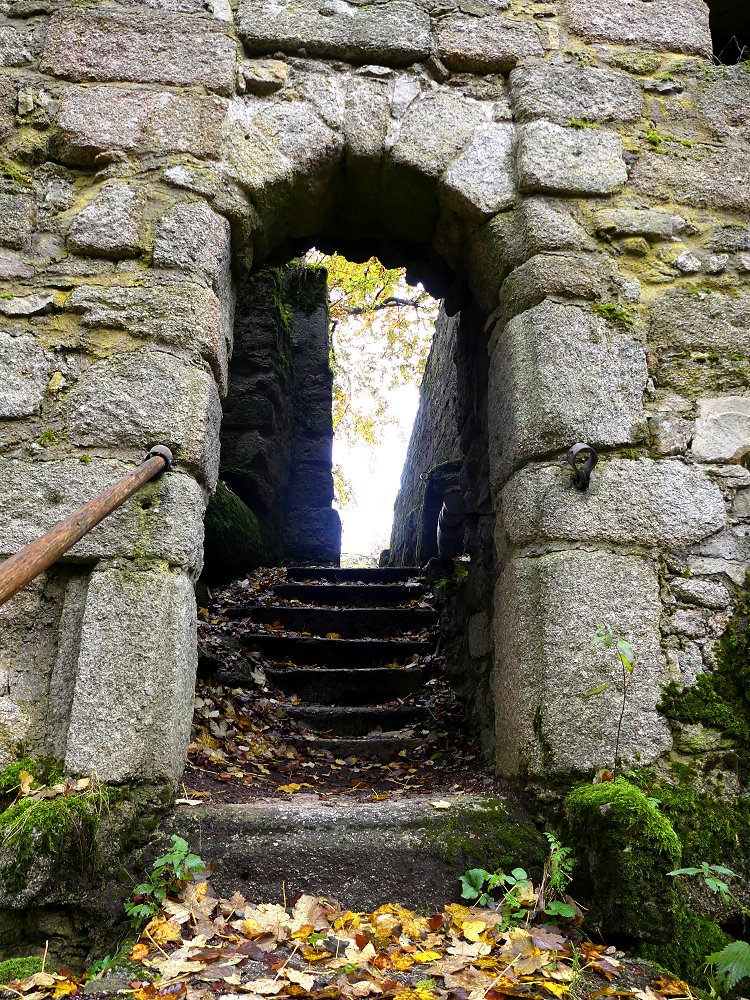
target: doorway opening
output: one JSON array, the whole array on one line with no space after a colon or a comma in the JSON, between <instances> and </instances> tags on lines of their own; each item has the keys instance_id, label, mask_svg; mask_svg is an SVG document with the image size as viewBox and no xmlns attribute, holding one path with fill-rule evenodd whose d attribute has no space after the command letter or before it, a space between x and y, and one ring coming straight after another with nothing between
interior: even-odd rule
<instances>
[{"instance_id":1,"label":"doorway opening","mask_svg":"<svg viewBox=\"0 0 750 1000\"><path fill-rule=\"evenodd\" d=\"M710 13L709 19L714 55L718 62L727 65L732 65L744 62L750 59L750 9L744 0L707 0Z\"/></svg>"}]
</instances>

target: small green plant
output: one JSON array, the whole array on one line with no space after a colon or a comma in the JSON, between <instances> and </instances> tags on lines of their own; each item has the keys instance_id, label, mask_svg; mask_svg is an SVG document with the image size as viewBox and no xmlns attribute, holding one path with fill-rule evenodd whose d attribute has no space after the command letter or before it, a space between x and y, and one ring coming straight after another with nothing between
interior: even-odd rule
<instances>
[{"instance_id":1,"label":"small green plant","mask_svg":"<svg viewBox=\"0 0 750 1000\"><path fill-rule=\"evenodd\" d=\"M576 907L565 898L566 889L572 878L572 871L576 863L571 848L564 846L552 833L544 832L549 845L549 852L546 860L538 897L538 906L547 916L554 917L571 918L576 915Z\"/></svg>"},{"instance_id":2,"label":"small green plant","mask_svg":"<svg viewBox=\"0 0 750 1000\"><path fill-rule=\"evenodd\" d=\"M502 919L499 924L504 927L511 927L523 922L528 912L522 905L520 897L523 892L528 896L534 890L526 870L519 867L507 874L499 869L492 873L482 869L470 869L460 877L462 888L462 898L473 901L480 907L496 904L497 909L502 909Z\"/></svg>"},{"instance_id":3,"label":"small green plant","mask_svg":"<svg viewBox=\"0 0 750 1000\"><path fill-rule=\"evenodd\" d=\"M719 895L726 904L734 900L744 909L735 898L731 892L727 879L736 878L736 874L730 869L723 866L710 864L704 861L699 866L676 869L667 873L670 876L700 876L708 889L712 892Z\"/></svg>"},{"instance_id":4,"label":"small green plant","mask_svg":"<svg viewBox=\"0 0 750 1000\"><path fill-rule=\"evenodd\" d=\"M105 975L113 970L115 965L114 958L108 954L101 959L93 963L87 971L85 977L86 982L96 979L100 979Z\"/></svg>"},{"instance_id":5,"label":"small green plant","mask_svg":"<svg viewBox=\"0 0 750 1000\"><path fill-rule=\"evenodd\" d=\"M205 864L199 856L191 852L187 841L176 835L172 835L170 850L154 862L148 880L136 886L130 899L124 903L125 911L134 927L138 928L143 924L159 914L161 906L170 894L175 894L195 875L205 871Z\"/></svg>"},{"instance_id":6,"label":"small green plant","mask_svg":"<svg viewBox=\"0 0 750 1000\"><path fill-rule=\"evenodd\" d=\"M45 429L40 435L39 440L40 444L44 447L50 446L56 443L57 438L55 432L49 429Z\"/></svg>"},{"instance_id":7,"label":"small green plant","mask_svg":"<svg viewBox=\"0 0 750 1000\"><path fill-rule=\"evenodd\" d=\"M659 133L653 125L646 134L645 137L646 142L654 149L658 149L665 140L666 137Z\"/></svg>"},{"instance_id":8,"label":"small green plant","mask_svg":"<svg viewBox=\"0 0 750 1000\"><path fill-rule=\"evenodd\" d=\"M635 669L635 655L630 643L614 634L610 626L606 624L600 624L597 628L593 641L594 647L602 647L615 653L622 672L622 696L615 741L613 767L616 768L618 763L621 734L629 684ZM593 696L601 693L609 688L609 684L602 684L585 693L587 697Z\"/></svg>"}]
</instances>

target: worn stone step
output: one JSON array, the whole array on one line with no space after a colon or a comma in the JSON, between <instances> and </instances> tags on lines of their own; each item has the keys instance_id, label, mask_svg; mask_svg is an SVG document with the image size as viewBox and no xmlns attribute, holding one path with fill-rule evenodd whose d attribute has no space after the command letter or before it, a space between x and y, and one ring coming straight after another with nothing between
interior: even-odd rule
<instances>
[{"instance_id":1,"label":"worn stone step","mask_svg":"<svg viewBox=\"0 0 750 1000\"><path fill-rule=\"evenodd\" d=\"M417 578L422 575L422 570L418 567L347 568L307 566L292 566L287 568L287 579L291 581L310 580L323 580L336 582L392 583Z\"/></svg>"},{"instance_id":2,"label":"worn stone step","mask_svg":"<svg viewBox=\"0 0 750 1000\"><path fill-rule=\"evenodd\" d=\"M294 583L278 584L271 589L274 596L284 600L295 600L316 606L325 605L345 606L352 605L368 605L374 607L382 607L392 604L403 604L421 597L425 592L425 585L415 582L390 584L358 584Z\"/></svg>"},{"instance_id":3,"label":"worn stone step","mask_svg":"<svg viewBox=\"0 0 750 1000\"><path fill-rule=\"evenodd\" d=\"M393 663L404 663L413 655L427 655L435 651L435 642L404 639L334 639L258 634L243 637L242 650L246 653L255 650L276 663L291 662L300 665L324 664L331 667L344 666L350 669L362 669L368 667Z\"/></svg>"},{"instance_id":4,"label":"worn stone step","mask_svg":"<svg viewBox=\"0 0 750 1000\"><path fill-rule=\"evenodd\" d=\"M237 890L250 900L280 902L302 892L334 898L356 910L371 910L394 900L414 909L437 907L460 896L459 876L468 868L480 866L509 870L519 864L539 878L547 851L547 843L521 808L501 798L439 794L427 797L397 798L379 802L354 803L342 797L322 802L314 795L295 795L290 801L266 800L246 804L179 807L166 819L152 850L163 853L173 832L185 838L207 862L217 865L210 881L219 894L228 898ZM446 799L452 804L448 810L437 810L429 804L432 798Z\"/></svg>"},{"instance_id":5,"label":"worn stone step","mask_svg":"<svg viewBox=\"0 0 750 1000\"><path fill-rule=\"evenodd\" d=\"M422 706L410 706L393 708L379 707L334 707L313 705L284 706L288 717L316 732L339 736L364 736L375 732L390 733L425 721L431 717L428 710Z\"/></svg>"},{"instance_id":6,"label":"worn stone step","mask_svg":"<svg viewBox=\"0 0 750 1000\"><path fill-rule=\"evenodd\" d=\"M400 633L422 631L431 627L437 620L437 613L432 608L355 608L347 609L307 607L284 607L271 605L254 607L240 606L230 609L227 617L240 618L259 624L271 624L278 621L285 630L310 633L322 637L330 633L346 638L395 636Z\"/></svg>"},{"instance_id":7,"label":"worn stone step","mask_svg":"<svg viewBox=\"0 0 750 1000\"><path fill-rule=\"evenodd\" d=\"M397 732L360 737L290 736L285 741L300 750L330 751L338 759L350 758L391 761L403 751L409 752L417 749L424 741L418 737L409 736L404 733Z\"/></svg>"},{"instance_id":8,"label":"worn stone step","mask_svg":"<svg viewBox=\"0 0 750 1000\"><path fill-rule=\"evenodd\" d=\"M266 668L265 673L270 683L284 692L299 696L302 700L323 705L340 705L344 706L378 704L410 696L425 680L425 671L419 667L340 669L322 670L295 668Z\"/></svg>"}]
</instances>

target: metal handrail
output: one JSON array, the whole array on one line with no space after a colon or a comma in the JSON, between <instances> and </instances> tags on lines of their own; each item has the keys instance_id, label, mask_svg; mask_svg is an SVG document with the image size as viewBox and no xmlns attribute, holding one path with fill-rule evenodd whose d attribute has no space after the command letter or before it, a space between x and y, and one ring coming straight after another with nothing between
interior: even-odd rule
<instances>
[{"instance_id":1,"label":"metal handrail","mask_svg":"<svg viewBox=\"0 0 750 1000\"><path fill-rule=\"evenodd\" d=\"M172 452L166 446L156 445L150 449L148 456L139 466L109 486L95 497L75 510L43 535L28 544L0 564L0 606L37 576L49 567L93 528L134 494L147 482L171 467L173 460Z\"/></svg>"}]
</instances>

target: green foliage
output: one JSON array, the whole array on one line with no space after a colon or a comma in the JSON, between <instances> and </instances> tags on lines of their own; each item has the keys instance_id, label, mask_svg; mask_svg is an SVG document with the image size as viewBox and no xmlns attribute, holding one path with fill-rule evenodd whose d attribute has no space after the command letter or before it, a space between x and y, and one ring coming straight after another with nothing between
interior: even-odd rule
<instances>
[{"instance_id":1,"label":"green foliage","mask_svg":"<svg viewBox=\"0 0 750 1000\"><path fill-rule=\"evenodd\" d=\"M39 443L44 447L50 446L56 443L57 439L55 432L50 429L46 429L41 432L39 439Z\"/></svg>"},{"instance_id":2,"label":"green foliage","mask_svg":"<svg viewBox=\"0 0 750 1000\"><path fill-rule=\"evenodd\" d=\"M21 759L6 766L0 773L0 794L5 795L11 794L19 789L21 784L21 772L24 771L31 774L35 774L38 770L39 766L36 760L24 755Z\"/></svg>"},{"instance_id":3,"label":"green foliage","mask_svg":"<svg viewBox=\"0 0 750 1000\"><path fill-rule=\"evenodd\" d=\"M43 963L40 957L32 956L27 957L15 958L0 962L0 984L4 985L12 982L24 980L41 971Z\"/></svg>"},{"instance_id":4,"label":"green foliage","mask_svg":"<svg viewBox=\"0 0 750 1000\"><path fill-rule=\"evenodd\" d=\"M31 177L26 170L8 158L0 158L0 175L24 187L31 188L33 185Z\"/></svg>"},{"instance_id":5,"label":"green foliage","mask_svg":"<svg viewBox=\"0 0 750 1000\"><path fill-rule=\"evenodd\" d=\"M726 990L732 990L742 979L750 978L750 943L738 940L729 943L720 951L708 955L706 960L709 964L714 965L716 970L715 974L720 986Z\"/></svg>"},{"instance_id":6,"label":"green foliage","mask_svg":"<svg viewBox=\"0 0 750 1000\"><path fill-rule=\"evenodd\" d=\"M115 968L115 960L111 955L107 954L101 959L93 963L87 970L85 978L86 982L95 979L100 978L105 974L111 971Z\"/></svg>"},{"instance_id":7,"label":"green foliage","mask_svg":"<svg viewBox=\"0 0 750 1000\"><path fill-rule=\"evenodd\" d=\"M645 137L646 142L654 149L658 149L665 140L667 138L660 134L653 125L646 134Z\"/></svg>"},{"instance_id":8,"label":"green foliage","mask_svg":"<svg viewBox=\"0 0 750 1000\"><path fill-rule=\"evenodd\" d=\"M728 943L729 939L715 922L708 918L697 915L682 905L677 905L673 912L673 927L668 941L658 944L643 944L638 950L641 957L658 963L673 973L698 986L710 986L705 974L707 949L721 949Z\"/></svg>"},{"instance_id":9,"label":"green foliage","mask_svg":"<svg viewBox=\"0 0 750 1000\"><path fill-rule=\"evenodd\" d=\"M151 873L146 881L136 886L130 900L125 901L124 909L136 929L160 913L161 906L168 896L177 892L195 875L205 871L205 865L201 858L190 851L188 843L182 838L176 835L171 835L171 849L153 863Z\"/></svg>"},{"instance_id":10,"label":"green foliage","mask_svg":"<svg viewBox=\"0 0 750 1000\"><path fill-rule=\"evenodd\" d=\"M532 888L528 873L522 868L515 868L508 874L499 869L491 873L483 869L476 868L466 871L460 878L462 889L462 898L469 900L481 907L497 904L502 913L501 926L512 927L524 921L528 912L521 904L518 893L527 892Z\"/></svg>"},{"instance_id":11,"label":"green foliage","mask_svg":"<svg viewBox=\"0 0 750 1000\"><path fill-rule=\"evenodd\" d=\"M545 831L544 835L549 845L549 854L545 866L545 879L549 888L556 894L563 894L572 880L572 872L576 864L576 859L571 848L562 844L553 834Z\"/></svg>"},{"instance_id":12,"label":"green foliage","mask_svg":"<svg viewBox=\"0 0 750 1000\"><path fill-rule=\"evenodd\" d=\"M735 878L736 874L726 866L710 864L704 861L697 867L693 866L678 869L668 872L669 877L700 875L707 888L712 892L719 895L726 904L733 898L726 878ZM723 875L725 878L718 878Z\"/></svg>"},{"instance_id":13,"label":"green foliage","mask_svg":"<svg viewBox=\"0 0 750 1000\"><path fill-rule=\"evenodd\" d=\"M304 261L327 269L331 328L330 362L333 374L333 431L348 442L375 446L380 442L383 429L394 420L389 413L388 393L397 388L421 383L432 338L437 304L420 285L413 289L406 284L404 269L388 269L373 257L365 263L354 263L337 254L328 255L311 250ZM342 506L352 499L351 487L346 488L340 470L335 482L337 502Z\"/></svg>"}]
</instances>

